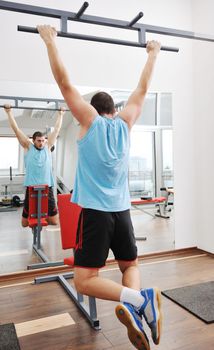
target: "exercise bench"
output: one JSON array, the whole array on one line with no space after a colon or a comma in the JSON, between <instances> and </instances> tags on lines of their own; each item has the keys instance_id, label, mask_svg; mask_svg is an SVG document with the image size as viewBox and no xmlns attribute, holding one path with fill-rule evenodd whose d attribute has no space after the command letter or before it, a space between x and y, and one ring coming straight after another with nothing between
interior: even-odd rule
<instances>
[{"instance_id":1,"label":"exercise bench","mask_svg":"<svg viewBox=\"0 0 214 350\"><path fill-rule=\"evenodd\" d=\"M173 208L174 204L174 188L172 187L164 187L160 188L160 191L164 191L166 193L164 193L166 198L165 207L165 212L171 212ZM170 197L170 202L169 200Z\"/></svg>"},{"instance_id":2,"label":"exercise bench","mask_svg":"<svg viewBox=\"0 0 214 350\"><path fill-rule=\"evenodd\" d=\"M165 214L165 209L166 197L154 197L156 198L146 199L135 199L131 200L131 205L132 207L141 211L153 217L153 218L158 217L164 218L168 220L169 216ZM154 214L153 214L146 210L141 207L145 205L150 206L152 206L150 205L158 207L158 212Z\"/></svg>"},{"instance_id":3,"label":"exercise bench","mask_svg":"<svg viewBox=\"0 0 214 350\"><path fill-rule=\"evenodd\" d=\"M53 262L49 261L49 258L45 254L42 249L41 244L41 234L43 227L47 226L48 224L47 220L48 216L48 193L49 189L48 185L38 185L34 186L29 186L29 210L28 219L29 227L32 228L33 238L33 250L39 257L42 261L42 263L38 263L32 264L27 266L28 269L35 269L45 267L58 266L63 265L63 261L59 261Z\"/></svg>"},{"instance_id":4,"label":"exercise bench","mask_svg":"<svg viewBox=\"0 0 214 350\"><path fill-rule=\"evenodd\" d=\"M70 192L67 194L58 194L58 205L61 233L62 249L75 249L76 245L76 238L78 226L79 218L81 211L81 207L74 203L70 202L71 196ZM92 327L96 330L100 330L99 320L97 318L96 298L88 296L88 306L84 301L84 296L76 291L75 288L70 285L67 280L74 277L74 272L72 271L70 272L61 274L44 276L35 278L34 282L37 284L46 282L57 281L59 282L68 294L90 323ZM73 256L64 259L64 264L73 267L74 265L74 257Z\"/></svg>"}]
</instances>

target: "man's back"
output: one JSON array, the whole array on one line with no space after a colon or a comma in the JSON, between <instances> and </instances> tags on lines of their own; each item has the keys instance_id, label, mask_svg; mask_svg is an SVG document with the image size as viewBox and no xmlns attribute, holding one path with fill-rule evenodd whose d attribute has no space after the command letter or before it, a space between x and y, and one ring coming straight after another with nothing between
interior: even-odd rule
<instances>
[{"instance_id":1,"label":"man's back","mask_svg":"<svg viewBox=\"0 0 214 350\"><path fill-rule=\"evenodd\" d=\"M121 211L130 208L130 202L127 177L128 173L129 143L129 130L127 125L120 117L112 118L97 116L86 134L82 139L78 141L78 162L76 176L72 201L77 203L83 207L105 211Z\"/></svg>"}]
</instances>

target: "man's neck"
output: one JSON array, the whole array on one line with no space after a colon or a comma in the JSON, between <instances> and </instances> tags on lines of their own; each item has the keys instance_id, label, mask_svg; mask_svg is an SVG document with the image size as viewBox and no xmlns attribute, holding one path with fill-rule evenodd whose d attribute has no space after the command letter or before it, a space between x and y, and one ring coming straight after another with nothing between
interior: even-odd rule
<instances>
[{"instance_id":1,"label":"man's neck","mask_svg":"<svg viewBox=\"0 0 214 350\"><path fill-rule=\"evenodd\" d=\"M114 118L116 114L116 113L112 114L102 114L102 116L110 119L114 119Z\"/></svg>"}]
</instances>

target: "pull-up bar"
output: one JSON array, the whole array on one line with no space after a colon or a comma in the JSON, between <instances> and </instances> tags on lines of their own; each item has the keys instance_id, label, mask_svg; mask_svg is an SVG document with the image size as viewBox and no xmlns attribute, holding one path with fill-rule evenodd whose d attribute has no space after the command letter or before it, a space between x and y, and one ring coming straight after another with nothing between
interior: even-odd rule
<instances>
[{"instance_id":1,"label":"pull-up bar","mask_svg":"<svg viewBox=\"0 0 214 350\"><path fill-rule=\"evenodd\" d=\"M144 13L140 12L131 22L88 15L83 15L89 4L85 2L77 13L48 8L40 7L0 0L0 9L8 11L19 12L34 15L56 18L60 19L61 28L58 32L58 36L62 37L99 42L101 42L119 45L131 46L145 48L146 46L146 33L153 33L157 34L205 41L214 42L214 37L198 34L190 31L186 31L169 28L150 25L137 23ZM70 33L67 30L67 21L83 22L84 23L112 27L129 30L133 30L138 32L138 41L136 42L93 36ZM18 25L18 31L30 33L38 33L36 28ZM160 50L177 52L180 50L174 47L162 46Z\"/></svg>"},{"instance_id":2,"label":"pull-up bar","mask_svg":"<svg viewBox=\"0 0 214 350\"><path fill-rule=\"evenodd\" d=\"M13 96L0 96L0 100L11 100L15 103L14 104L9 106L11 106L11 108L19 109L40 110L57 111L61 110L60 105L61 104L65 104L65 101L60 99L55 99L35 98L23 97ZM49 107L47 108L43 107L45 108L34 106L23 106L19 104L25 102L23 101L38 102L45 102L48 104L52 103L55 104L55 108L51 108ZM4 104L0 105L0 108L4 108L5 104L3 105ZM68 109L64 109L64 111L71 111Z\"/></svg>"}]
</instances>

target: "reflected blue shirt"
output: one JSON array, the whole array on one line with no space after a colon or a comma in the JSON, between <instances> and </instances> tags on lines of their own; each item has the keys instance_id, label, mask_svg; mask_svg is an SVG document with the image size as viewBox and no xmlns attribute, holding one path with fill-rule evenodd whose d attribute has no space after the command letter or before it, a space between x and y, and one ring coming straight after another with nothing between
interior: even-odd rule
<instances>
[{"instance_id":1,"label":"reflected blue shirt","mask_svg":"<svg viewBox=\"0 0 214 350\"><path fill-rule=\"evenodd\" d=\"M82 139L77 141L78 151L78 161L74 186L72 197L72 202L77 203L84 208L89 208L104 211L113 212L126 210L130 208L130 198L128 184L128 167L130 142L128 125L118 116L113 119L97 116L86 134Z\"/></svg>"},{"instance_id":2,"label":"reflected blue shirt","mask_svg":"<svg viewBox=\"0 0 214 350\"><path fill-rule=\"evenodd\" d=\"M50 150L49 150L47 145L46 145L40 150L36 149L33 144L31 144L28 151L26 153L24 157L26 172L24 183L24 186L26 186L46 184L50 187L54 186L54 183L52 171L52 160Z\"/></svg>"}]
</instances>

